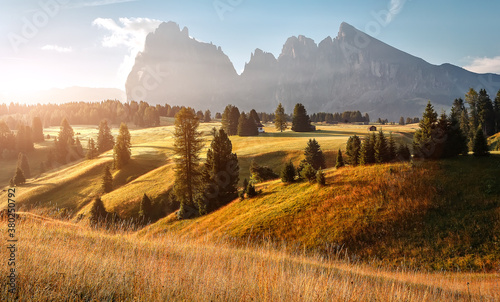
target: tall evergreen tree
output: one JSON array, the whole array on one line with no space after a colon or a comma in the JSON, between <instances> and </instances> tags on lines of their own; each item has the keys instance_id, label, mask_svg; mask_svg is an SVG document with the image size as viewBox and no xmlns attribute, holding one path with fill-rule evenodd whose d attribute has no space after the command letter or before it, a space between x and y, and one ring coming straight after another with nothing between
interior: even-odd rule
<instances>
[{"instance_id":1,"label":"tall evergreen tree","mask_svg":"<svg viewBox=\"0 0 500 302\"><path fill-rule=\"evenodd\" d=\"M405 125L405 120L403 116L401 116L399 121L399 125Z\"/></svg>"},{"instance_id":2,"label":"tall evergreen tree","mask_svg":"<svg viewBox=\"0 0 500 302\"><path fill-rule=\"evenodd\" d=\"M360 149L359 162L361 165L365 165L375 163L375 155L374 146L376 139L376 138L374 134L372 135L367 135L363 142L362 143Z\"/></svg>"},{"instance_id":3,"label":"tall evergreen tree","mask_svg":"<svg viewBox=\"0 0 500 302\"><path fill-rule=\"evenodd\" d=\"M75 140L75 144L74 149L76 153L79 157L83 157L84 156L83 149L83 148L80 141L78 137Z\"/></svg>"},{"instance_id":4,"label":"tall evergreen tree","mask_svg":"<svg viewBox=\"0 0 500 302\"><path fill-rule=\"evenodd\" d=\"M97 148L99 153L103 153L104 152L112 149L114 145L114 139L111 133L111 131L106 120L102 120L99 125L99 129L97 141Z\"/></svg>"},{"instance_id":5,"label":"tall evergreen tree","mask_svg":"<svg viewBox=\"0 0 500 302\"><path fill-rule=\"evenodd\" d=\"M496 95L494 103L495 121L495 132L500 132L500 90L499 90Z\"/></svg>"},{"instance_id":6,"label":"tall evergreen tree","mask_svg":"<svg viewBox=\"0 0 500 302\"><path fill-rule=\"evenodd\" d=\"M86 158L89 159L93 159L97 157L98 156L98 152L96 147L95 144L94 140L91 138L88 140Z\"/></svg>"},{"instance_id":7,"label":"tall evergreen tree","mask_svg":"<svg viewBox=\"0 0 500 302\"><path fill-rule=\"evenodd\" d=\"M391 132L389 137L388 144L388 157L389 161L392 161L396 159L397 155L397 149L395 141Z\"/></svg>"},{"instance_id":8,"label":"tall evergreen tree","mask_svg":"<svg viewBox=\"0 0 500 302\"><path fill-rule=\"evenodd\" d=\"M488 148L487 140L481 127L478 127L474 140L473 149L473 155L476 156L487 156L490 154Z\"/></svg>"},{"instance_id":9,"label":"tall evergreen tree","mask_svg":"<svg viewBox=\"0 0 500 302\"><path fill-rule=\"evenodd\" d=\"M174 148L174 153L176 156L174 160L176 165L175 170L175 175L174 194L180 203L180 209L178 213L178 218L188 218L196 215L199 210L195 203L195 198L202 184L201 179L199 153L203 147L203 141L201 137L201 133L197 130L199 122L192 108L183 108L176 114L175 121L175 130L174 135L175 139Z\"/></svg>"},{"instance_id":10,"label":"tall evergreen tree","mask_svg":"<svg viewBox=\"0 0 500 302\"><path fill-rule=\"evenodd\" d=\"M211 120L211 114L210 110L207 109L204 114L204 122L210 122Z\"/></svg>"},{"instance_id":11,"label":"tall evergreen tree","mask_svg":"<svg viewBox=\"0 0 500 302\"><path fill-rule=\"evenodd\" d=\"M91 209L89 213L89 221L91 226L94 227L98 226L101 223L106 219L108 213L100 197L96 197L93 201Z\"/></svg>"},{"instance_id":12,"label":"tall evergreen tree","mask_svg":"<svg viewBox=\"0 0 500 302\"><path fill-rule=\"evenodd\" d=\"M275 116L275 125L276 129L282 132L287 129L287 122L284 108L280 102L277 108L276 107Z\"/></svg>"},{"instance_id":13,"label":"tall evergreen tree","mask_svg":"<svg viewBox=\"0 0 500 302\"><path fill-rule=\"evenodd\" d=\"M230 113L229 124L229 130L228 135L236 135L238 130L238 125L240 114L240 112L238 108L234 106L231 109Z\"/></svg>"},{"instance_id":14,"label":"tall evergreen tree","mask_svg":"<svg viewBox=\"0 0 500 302\"><path fill-rule=\"evenodd\" d=\"M490 98L485 89L481 89L478 96L477 103L477 109L479 125L481 125L486 136L494 135L495 131L495 113L493 103Z\"/></svg>"},{"instance_id":15,"label":"tall evergreen tree","mask_svg":"<svg viewBox=\"0 0 500 302\"><path fill-rule=\"evenodd\" d=\"M24 184L26 181L26 179L22 170L20 167L17 167L16 172L14 176L11 181L11 186L16 185L16 186L19 185Z\"/></svg>"},{"instance_id":16,"label":"tall evergreen tree","mask_svg":"<svg viewBox=\"0 0 500 302\"><path fill-rule=\"evenodd\" d=\"M249 114L249 118L252 118L256 124L260 123L260 119L255 109L251 109L251 110Z\"/></svg>"},{"instance_id":17,"label":"tall evergreen tree","mask_svg":"<svg viewBox=\"0 0 500 302\"><path fill-rule=\"evenodd\" d=\"M415 157L430 158L435 158L436 143L433 138L433 135L435 135L435 130L437 127L437 114L434 110L434 108L429 100L427 105L423 114L423 117L419 124L420 128L415 132L414 136L413 145L414 153Z\"/></svg>"},{"instance_id":18,"label":"tall evergreen tree","mask_svg":"<svg viewBox=\"0 0 500 302\"><path fill-rule=\"evenodd\" d=\"M213 132L213 138L209 149L207 152L207 159L203 167L202 175L203 189L203 194L198 202L198 207L200 214L212 211L226 204L237 197L237 186L239 179L239 167L237 155L232 152L232 144L228 136L222 128L217 131L214 127Z\"/></svg>"},{"instance_id":19,"label":"tall evergreen tree","mask_svg":"<svg viewBox=\"0 0 500 302\"><path fill-rule=\"evenodd\" d=\"M297 103L294 109L292 123L292 131L297 132L308 132L312 131L312 126L311 126L309 117L305 108L301 103Z\"/></svg>"},{"instance_id":20,"label":"tall evergreen tree","mask_svg":"<svg viewBox=\"0 0 500 302\"><path fill-rule=\"evenodd\" d=\"M469 92L466 93L465 98L466 101L469 105L469 128L470 132L467 137L469 137L471 142L474 140L475 133L478 126L479 126L478 107L478 98L479 96L477 92L472 88L470 88Z\"/></svg>"},{"instance_id":21,"label":"tall evergreen tree","mask_svg":"<svg viewBox=\"0 0 500 302\"><path fill-rule=\"evenodd\" d=\"M66 118L64 118L61 123L60 130L57 139L54 140L56 154L56 158L60 163L65 164L68 160L70 156L74 142L74 132L72 128Z\"/></svg>"},{"instance_id":22,"label":"tall evergreen tree","mask_svg":"<svg viewBox=\"0 0 500 302\"><path fill-rule=\"evenodd\" d=\"M340 168L345 166L345 165L342 154L341 150L339 149L337 154L337 158L335 168Z\"/></svg>"},{"instance_id":23,"label":"tall evergreen tree","mask_svg":"<svg viewBox=\"0 0 500 302\"><path fill-rule=\"evenodd\" d=\"M113 178L111 173L110 168L107 164L104 169L102 180L102 190L104 193L108 193L112 191L113 189Z\"/></svg>"},{"instance_id":24,"label":"tall evergreen tree","mask_svg":"<svg viewBox=\"0 0 500 302\"><path fill-rule=\"evenodd\" d=\"M309 139L309 140L304 152L306 162L310 164L315 170L322 169L326 168L325 159L324 155L318 142L314 139Z\"/></svg>"},{"instance_id":25,"label":"tall evergreen tree","mask_svg":"<svg viewBox=\"0 0 500 302\"><path fill-rule=\"evenodd\" d=\"M382 131L379 131L374 147L375 155L375 161L378 163L387 163L389 160L389 153L387 141Z\"/></svg>"},{"instance_id":26,"label":"tall evergreen tree","mask_svg":"<svg viewBox=\"0 0 500 302\"><path fill-rule=\"evenodd\" d=\"M259 134L256 122L255 121L252 117L247 117L247 116L243 111L240 115L238 125L238 136L256 136Z\"/></svg>"},{"instance_id":27,"label":"tall evergreen tree","mask_svg":"<svg viewBox=\"0 0 500 302\"><path fill-rule=\"evenodd\" d=\"M411 158L411 153L409 148L407 144L400 144L397 151L397 158L401 161L409 161Z\"/></svg>"},{"instance_id":28,"label":"tall evergreen tree","mask_svg":"<svg viewBox=\"0 0 500 302\"><path fill-rule=\"evenodd\" d=\"M42 142L44 141L43 126L40 117L36 116L35 116L32 121L32 137L34 142Z\"/></svg>"},{"instance_id":29,"label":"tall evergreen tree","mask_svg":"<svg viewBox=\"0 0 500 302\"><path fill-rule=\"evenodd\" d=\"M31 173L27 157L24 153L19 153L18 157L17 166L19 168L23 171L23 174L25 178L29 178L31 177Z\"/></svg>"},{"instance_id":30,"label":"tall evergreen tree","mask_svg":"<svg viewBox=\"0 0 500 302\"><path fill-rule=\"evenodd\" d=\"M359 137L355 135L348 138L346 149L347 161L350 165L355 166L359 165L360 157L361 141Z\"/></svg>"},{"instance_id":31,"label":"tall evergreen tree","mask_svg":"<svg viewBox=\"0 0 500 302\"><path fill-rule=\"evenodd\" d=\"M130 141L131 139L129 131L127 126L125 123L121 123L118 136L114 148L114 165L115 169L120 169L128 163L131 157L131 151L130 149L131 145Z\"/></svg>"},{"instance_id":32,"label":"tall evergreen tree","mask_svg":"<svg viewBox=\"0 0 500 302\"><path fill-rule=\"evenodd\" d=\"M292 162L290 160L285 166L281 172L281 178L282 182L287 183L291 183L295 181L296 170Z\"/></svg>"},{"instance_id":33,"label":"tall evergreen tree","mask_svg":"<svg viewBox=\"0 0 500 302\"><path fill-rule=\"evenodd\" d=\"M144 194L140 204L139 213L139 218L144 222L150 221L152 218L152 208L153 210L151 199L145 194Z\"/></svg>"}]
</instances>

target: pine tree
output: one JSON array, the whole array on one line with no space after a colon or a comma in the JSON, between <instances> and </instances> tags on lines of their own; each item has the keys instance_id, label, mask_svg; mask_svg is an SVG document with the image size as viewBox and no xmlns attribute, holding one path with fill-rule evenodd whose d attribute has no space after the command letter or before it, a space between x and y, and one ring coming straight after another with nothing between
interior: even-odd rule
<instances>
[{"instance_id":1,"label":"pine tree","mask_svg":"<svg viewBox=\"0 0 500 302\"><path fill-rule=\"evenodd\" d=\"M108 193L112 191L113 189L113 177L110 171L110 168L107 164L104 169L102 180L102 190L104 193Z\"/></svg>"},{"instance_id":2,"label":"pine tree","mask_svg":"<svg viewBox=\"0 0 500 302\"><path fill-rule=\"evenodd\" d=\"M130 140L130 134L127 126L125 123L121 123L119 133L117 137L116 143L114 147L114 165L115 169L120 169L126 165L129 161L131 157L131 153L130 149L131 145Z\"/></svg>"},{"instance_id":3,"label":"pine tree","mask_svg":"<svg viewBox=\"0 0 500 302\"><path fill-rule=\"evenodd\" d=\"M323 171L320 169L321 170L317 171L316 176L316 182L321 186L325 186L326 184L326 179Z\"/></svg>"},{"instance_id":4,"label":"pine tree","mask_svg":"<svg viewBox=\"0 0 500 302\"><path fill-rule=\"evenodd\" d=\"M26 181L26 179L22 170L20 167L17 167L16 172L13 178L12 177L11 187L13 183L16 187L17 185L21 185L25 183Z\"/></svg>"},{"instance_id":5,"label":"pine tree","mask_svg":"<svg viewBox=\"0 0 500 302\"><path fill-rule=\"evenodd\" d=\"M32 123L32 137L34 142L43 142L44 140L43 128L42 123L40 117L37 116L33 118Z\"/></svg>"},{"instance_id":6,"label":"pine tree","mask_svg":"<svg viewBox=\"0 0 500 302\"><path fill-rule=\"evenodd\" d=\"M99 127L99 131L97 141L97 149L99 153L102 153L107 151L113 149L114 143L114 139L111 133L111 131L106 120L102 120L100 123Z\"/></svg>"},{"instance_id":7,"label":"pine tree","mask_svg":"<svg viewBox=\"0 0 500 302\"><path fill-rule=\"evenodd\" d=\"M213 132L213 138L209 149L207 152L207 159L203 167L202 174L202 178L203 194L197 202L200 215L212 211L228 203L232 200L237 197L239 174L239 167L237 155L232 152L232 144L226 132L222 128L217 131L214 127Z\"/></svg>"},{"instance_id":8,"label":"pine tree","mask_svg":"<svg viewBox=\"0 0 500 302\"><path fill-rule=\"evenodd\" d=\"M288 128L284 109L281 103L280 102L277 108L276 107L275 116L275 125L276 129L282 132Z\"/></svg>"},{"instance_id":9,"label":"pine tree","mask_svg":"<svg viewBox=\"0 0 500 302\"><path fill-rule=\"evenodd\" d=\"M31 173L27 157L24 153L19 153L18 157L17 166L19 168L23 171L23 174L25 178L29 178L31 177Z\"/></svg>"},{"instance_id":10,"label":"pine tree","mask_svg":"<svg viewBox=\"0 0 500 302\"><path fill-rule=\"evenodd\" d=\"M311 126L309 117L305 108L301 103L297 103L294 109L292 122L292 126L291 130L295 132L308 132L312 131L312 126Z\"/></svg>"},{"instance_id":11,"label":"pine tree","mask_svg":"<svg viewBox=\"0 0 500 302\"><path fill-rule=\"evenodd\" d=\"M433 138L433 135L437 126L438 119L437 118L437 114L434 110L434 108L429 100L427 105L423 114L423 117L419 124L420 128L415 132L414 137L413 143L414 153L415 157L430 158L436 156L435 152L436 148L436 143Z\"/></svg>"},{"instance_id":12,"label":"pine tree","mask_svg":"<svg viewBox=\"0 0 500 302\"><path fill-rule=\"evenodd\" d=\"M349 137L346 148L347 161L350 165L355 166L359 165L360 160L360 156L361 142L360 138L356 135Z\"/></svg>"},{"instance_id":13,"label":"pine tree","mask_svg":"<svg viewBox=\"0 0 500 302\"><path fill-rule=\"evenodd\" d=\"M397 155L396 143L391 132L389 137L388 144L388 161L392 161L396 159Z\"/></svg>"},{"instance_id":14,"label":"pine tree","mask_svg":"<svg viewBox=\"0 0 500 302\"><path fill-rule=\"evenodd\" d=\"M249 183L246 190L246 193L249 199L250 198L257 196L257 192L254 185L250 183Z\"/></svg>"},{"instance_id":15,"label":"pine tree","mask_svg":"<svg viewBox=\"0 0 500 302\"><path fill-rule=\"evenodd\" d=\"M411 158L411 153L409 148L407 144L401 144L398 149L397 154L398 159L402 161L409 161Z\"/></svg>"},{"instance_id":16,"label":"pine tree","mask_svg":"<svg viewBox=\"0 0 500 302\"><path fill-rule=\"evenodd\" d=\"M405 120L403 116L401 116L399 121L399 125L405 125Z\"/></svg>"},{"instance_id":17,"label":"pine tree","mask_svg":"<svg viewBox=\"0 0 500 302\"><path fill-rule=\"evenodd\" d=\"M174 145L175 163L175 173L174 194L176 198L180 203L180 208L177 215L180 219L193 217L199 213L200 209L196 209L195 198L202 186L200 169L199 165L200 161L199 157L199 153L203 147L203 141L201 137L201 133L197 131L199 125L199 121L192 108L183 108L175 115L175 130L174 135L175 141Z\"/></svg>"},{"instance_id":18,"label":"pine tree","mask_svg":"<svg viewBox=\"0 0 500 302\"><path fill-rule=\"evenodd\" d=\"M342 154L341 150L339 149L337 154L337 158L335 168L337 168L337 169L345 166L345 165Z\"/></svg>"},{"instance_id":19,"label":"pine tree","mask_svg":"<svg viewBox=\"0 0 500 302\"><path fill-rule=\"evenodd\" d=\"M91 209L89 213L90 217L89 218L90 225L93 227L96 227L106 219L108 212L107 212L103 203L100 197L96 197L93 201Z\"/></svg>"},{"instance_id":20,"label":"pine tree","mask_svg":"<svg viewBox=\"0 0 500 302\"><path fill-rule=\"evenodd\" d=\"M64 118L61 123L60 130L57 139L54 140L56 153L56 158L61 164L65 164L69 160L71 148L74 143L74 132L72 128L66 118Z\"/></svg>"},{"instance_id":21,"label":"pine tree","mask_svg":"<svg viewBox=\"0 0 500 302\"><path fill-rule=\"evenodd\" d=\"M388 148L387 141L382 131L379 131L375 144L374 149L375 153L375 162L378 163L385 163L389 161L389 152Z\"/></svg>"},{"instance_id":22,"label":"pine tree","mask_svg":"<svg viewBox=\"0 0 500 302\"><path fill-rule=\"evenodd\" d=\"M230 113L229 126L229 130L228 135L236 135L238 130L238 125L240 114L239 110L237 107L233 106L231 109Z\"/></svg>"},{"instance_id":23,"label":"pine tree","mask_svg":"<svg viewBox=\"0 0 500 302\"><path fill-rule=\"evenodd\" d=\"M374 132L372 135L368 135L364 140L362 143L360 150L360 164L363 165L371 164L375 163L375 153L374 146L376 141L376 137Z\"/></svg>"},{"instance_id":24,"label":"pine tree","mask_svg":"<svg viewBox=\"0 0 500 302\"><path fill-rule=\"evenodd\" d=\"M308 163L306 163L303 167L300 173L301 178L305 180L307 180L311 183L315 181L316 179L316 175L317 171Z\"/></svg>"},{"instance_id":25,"label":"pine tree","mask_svg":"<svg viewBox=\"0 0 500 302\"><path fill-rule=\"evenodd\" d=\"M76 153L79 157L83 157L83 148L80 141L78 137L77 137L75 141L75 146L74 148Z\"/></svg>"},{"instance_id":26,"label":"pine tree","mask_svg":"<svg viewBox=\"0 0 500 302\"><path fill-rule=\"evenodd\" d=\"M87 149L86 158L90 160L93 159L94 159L98 156L98 152L95 146L94 140L91 137L88 142Z\"/></svg>"},{"instance_id":27,"label":"pine tree","mask_svg":"<svg viewBox=\"0 0 500 302\"><path fill-rule=\"evenodd\" d=\"M295 181L296 170L292 162L290 160L285 166L281 172L281 178L282 182L289 183L291 183Z\"/></svg>"},{"instance_id":28,"label":"pine tree","mask_svg":"<svg viewBox=\"0 0 500 302\"><path fill-rule=\"evenodd\" d=\"M204 122L210 122L211 120L211 114L210 110L207 109L204 114Z\"/></svg>"},{"instance_id":29,"label":"pine tree","mask_svg":"<svg viewBox=\"0 0 500 302\"><path fill-rule=\"evenodd\" d=\"M474 140L473 149L473 155L476 156L487 156L490 154L488 148L487 140L481 127L478 127Z\"/></svg>"},{"instance_id":30,"label":"pine tree","mask_svg":"<svg viewBox=\"0 0 500 302\"><path fill-rule=\"evenodd\" d=\"M323 153L319 144L315 139L309 139L309 140L304 152L306 162L310 164L315 170L326 167L324 154Z\"/></svg>"},{"instance_id":31,"label":"pine tree","mask_svg":"<svg viewBox=\"0 0 500 302\"><path fill-rule=\"evenodd\" d=\"M147 222L151 220L152 216L152 203L149 197L145 194L144 194L140 204L139 213L139 217L143 222Z\"/></svg>"},{"instance_id":32,"label":"pine tree","mask_svg":"<svg viewBox=\"0 0 500 302\"><path fill-rule=\"evenodd\" d=\"M252 118L255 123L256 124L260 123L260 119L255 109L251 109L250 113L249 114L249 118Z\"/></svg>"}]
</instances>

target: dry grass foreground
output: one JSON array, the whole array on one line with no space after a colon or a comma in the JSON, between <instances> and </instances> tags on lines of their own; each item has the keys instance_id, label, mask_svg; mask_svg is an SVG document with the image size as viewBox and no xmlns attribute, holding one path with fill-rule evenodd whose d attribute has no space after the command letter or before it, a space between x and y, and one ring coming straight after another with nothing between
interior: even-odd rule
<instances>
[{"instance_id":1,"label":"dry grass foreground","mask_svg":"<svg viewBox=\"0 0 500 302\"><path fill-rule=\"evenodd\" d=\"M249 246L234 248L222 243L206 242L195 242L167 236L145 240L124 232L111 234L31 214L22 214L18 226L19 241L18 262L18 291L16 297L7 294L6 281L2 282L0 300L7 301L15 298L21 301L420 301L500 301L499 275L442 273L425 274L413 271L385 271L343 261L324 259L318 256L306 256L264 246ZM6 265L1 265L2 280L6 279ZM2 221L0 231L6 234L6 223ZM7 255L6 249L1 249L0 256L4 260Z\"/></svg>"}]
</instances>

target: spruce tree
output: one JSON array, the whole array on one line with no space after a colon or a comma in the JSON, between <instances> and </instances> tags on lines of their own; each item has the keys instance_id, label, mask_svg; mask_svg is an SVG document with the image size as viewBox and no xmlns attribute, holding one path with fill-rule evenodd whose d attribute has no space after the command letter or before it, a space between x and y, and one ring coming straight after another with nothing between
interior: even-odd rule
<instances>
[{"instance_id":1,"label":"spruce tree","mask_svg":"<svg viewBox=\"0 0 500 302\"><path fill-rule=\"evenodd\" d=\"M474 140L473 147L473 155L476 156L486 156L490 155L486 137L485 135L484 135L482 127L478 127Z\"/></svg>"},{"instance_id":2,"label":"spruce tree","mask_svg":"<svg viewBox=\"0 0 500 302\"><path fill-rule=\"evenodd\" d=\"M321 186L325 186L326 184L326 178L323 171L322 170L318 170L320 171L317 171L316 176L316 182Z\"/></svg>"},{"instance_id":3,"label":"spruce tree","mask_svg":"<svg viewBox=\"0 0 500 302\"><path fill-rule=\"evenodd\" d=\"M388 143L388 161L392 161L396 159L397 155L397 150L395 141L393 137L392 133L390 133Z\"/></svg>"},{"instance_id":4,"label":"spruce tree","mask_svg":"<svg viewBox=\"0 0 500 302\"><path fill-rule=\"evenodd\" d=\"M23 174L25 178L29 178L31 177L31 173L30 168L27 157L24 153L19 153L18 157L17 166L19 168L23 171Z\"/></svg>"},{"instance_id":5,"label":"spruce tree","mask_svg":"<svg viewBox=\"0 0 500 302\"><path fill-rule=\"evenodd\" d=\"M419 129L415 132L414 137L413 143L414 153L415 157L430 158L435 157L436 143L433 138L438 121L437 114L434 110L434 108L429 100L427 105L423 114L423 117L419 124Z\"/></svg>"},{"instance_id":6,"label":"spruce tree","mask_svg":"<svg viewBox=\"0 0 500 302\"><path fill-rule=\"evenodd\" d=\"M347 142L346 151L347 161L350 165L355 166L359 165L360 160L360 156L361 142L360 138L356 135L349 137L348 141Z\"/></svg>"},{"instance_id":7,"label":"spruce tree","mask_svg":"<svg viewBox=\"0 0 500 302\"><path fill-rule=\"evenodd\" d=\"M210 110L207 109L204 114L204 122L210 122L211 120L211 114Z\"/></svg>"},{"instance_id":8,"label":"spruce tree","mask_svg":"<svg viewBox=\"0 0 500 302\"><path fill-rule=\"evenodd\" d=\"M249 118L252 118L256 124L260 123L260 119L255 109L252 109L249 114Z\"/></svg>"},{"instance_id":9,"label":"spruce tree","mask_svg":"<svg viewBox=\"0 0 500 302\"><path fill-rule=\"evenodd\" d=\"M20 167L17 167L16 172L13 178L12 177L11 187L13 183L15 186L23 184L26 182L26 179L22 170Z\"/></svg>"},{"instance_id":10,"label":"spruce tree","mask_svg":"<svg viewBox=\"0 0 500 302\"><path fill-rule=\"evenodd\" d=\"M79 157L83 157L84 156L83 153L83 148L80 141L78 137L75 140L75 144L74 148L76 153Z\"/></svg>"},{"instance_id":11,"label":"spruce tree","mask_svg":"<svg viewBox=\"0 0 500 302\"><path fill-rule=\"evenodd\" d=\"M36 116L35 116L32 121L32 137L34 142L42 142L44 141L43 126L40 117Z\"/></svg>"},{"instance_id":12,"label":"spruce tree","mask_svg":"<svg viewBox=\"0 0 500 302\"><path fill-rule=\"evenodd\" d=\"M120 169L126 165L129 161L131 157L131 153L130 149L131 145L130 140L131 140L127 125L125 123L121 123L119 133L117 137L116 143L114 147L114 165L115 169Z\"/></svg>"},{"instance_id":13,"label":"spruce tree","mask_svg":"<svg viewBox=\"0 0 500 302\"><path fill-rule=\"evenodd\" d=\"M385 163L389 161L389 151L387 141L382 131L379 131L375 144L374 148L375 154L375 159L376 163Z\"/></svg>"},{"instance_id":14,"label":"spruce tree","mask_svg":"<svg viewBox=\"0 0 500 302\"><path fill-rule=\"evenodd\" d=\"M409 161L411 158L411 153L409 148L407 144L400 144L397 151L397 158L402 161Z\"/></svg>"},{"instance_id":15,"label":"spruce tree","mask_svg":"<svg viewBox=\"0 0 500 302\"><path fill-rule=\"evenodd\" d=\"M88 142L87 149L86 158L90 160L93 159L94 159L98 156L98 152L95 146L94 140L91 137Z\"/></svg>"},{"instance_id":16,"label":"spruce tree","mask_svg":"<svg viewBox=\"0 0 500 302\"><path fill-rule=\"evenodd\" d=\"M214 127L213 132L213 138L209 149L207 152L207 158L202 170L202 180L203 194L197 202L200 215L214 210L228 203L232 200L237 197L239 176L239 167L237 155L232 152L232 144L226 132L222 128L217 131Z\"/></svg>"},{"instance_id":17,"label":"spruce tree","mask_svg":"<svg viewBox=\"0 0 500 302\"><path fill-rule=\"evenodd\" d=\"M340 168L345 166L344 160L342 154L341 150L339 149L337 154L337 158L335 168Z\"/></svg>"},{"instance_id":18,"label":"spruce tree","mask_svg":"<svg viewBox=\"0 0 500 302\"><path fill-rule=\"evenodd\" d=\"M287 183L291 183L295 181L296 170L292 162L290 160L285 166L281 172L281 178L282 182Z\"/></svg>"},{"instance_id":19,"label":"spruce tree","mask_svg":"<svg viewBox=\"0 0 500 302\"><path fill-rule=\"evenodd\" d=\"M309 139L309 140L304 152L306 162L310 164L315 170L326 167L324 154L323 153L319 144L315 139Z\"/></svg>"},{"instance_id":20,"label":"spruce tree","mask_svg":"<svg viewBox=\"0 0 500 302\"><path fill-rule=\"evenodd\" d=\"M71 149L74 143L74 132L72 128L66 118L64 118L61 123L60 130L58 136L54 141L56 153L56 160L63 164L67 163L70 156Z\"/></svg>"},{"instance_id":21,"label":"spruce tree","mask_svg":"<svg viewBox=\"0 0 500 302\"><path fill-rule=\"evenodd\" d=\"M308 132L312 131L312 126L311 126L309 117L305 108L301 103L297 103L294 109L292 122L292 126L291 130L295 132Z\"/></svg>"},{"instance_id":22,"label":"spruce tree","mask_svg":"<svg viewBox=\"0 0 500 302\"><path fill-rule=\"evenodd\" d=\"M113 178L111 173L110 168L107 164L104 169L102 180L102 190L104 193L108 193L112 191L113 189Z\"/></svg>"},{"instance_id":23,"label":"spruce tree","mask_svg":"<svg viewBox=\"0 0 500 302\"><path fill-rule=\"evenodd\" d=\"M144 194L140 204L139 213L139 217L143 222L147 222L151 220L152 218L152 203L149 197L145 194Z\"/></svg>"},{"instance_id":24,"label":"spruce tree","mask_svg":"<svg viewBox=\"0 0 500 302\"><path fill-rule=\"evenodd\" d=\"M174 148L175 174L174 190L173 191L176 198L180 203L180 208L178 212L179 219L189 218L199 214L199 210L195 203L195 198L202 186L200 169L199 164L200 162L199 153L203 147L203 142L200 131L198 131L199 121L195 114L193 109L184 107L175 116Z\"/></svg>"},{"instance_id":25,"label":"spruce tree","mask_svg":"<svg viewBox=\"0 0 500 302\"><path fill-rule=\"evenodd\" d=\"M317 171L308 163L306 163L303 167L300 173L301 180L302 179L309 181L311 183L315 181L316 179L316 175Z\"/></svg>"},{"instance_id":26,"label":"spruce tree","mask_svg":"<svg viewBox=\"0 0 500 302\"><path fill-rule=\"evenodd\" d=\"M89 213L89 221L91 226L94 227L98 226L101 223L106 219L108 212L107 212L103 203L100 197L96 197L93 201L91 209Z\"/></svg>"},{"instance_id":27,"label":"spruce tree","mask_svg":"<svg viewBox=\"0 0 500 302\"><path fill-rule=\"evenodd\" d=\"M228 135L236 135L238 131L238 125L240 114L240 112L238 108L234 106L231 109L229 116L229 130Z\"/></svg>"},{"instance_id":28,"label":"spruce tree","mask_svg":"<svg viewBox=\"0 0 500 302\"><path fill-rule=\"evenodd\" d=\"M284 109L284 108L280 102L277 108L276 107L275 116L275 125L276 129L282 132L288 128Z\"/></svg>"},{"instance_id":29,"label":"spruce tree","mask_svg":"<svg viewBox=\"0 0 500 302\"><path fill-rule=\"evenodd\" d=\"M102 120L99 125L99 130L97 140L97 149L99 153L102 153L112 149L114 145L114 139L111 133L111 131L106 120Z\"/></svg>"}]
</instances>

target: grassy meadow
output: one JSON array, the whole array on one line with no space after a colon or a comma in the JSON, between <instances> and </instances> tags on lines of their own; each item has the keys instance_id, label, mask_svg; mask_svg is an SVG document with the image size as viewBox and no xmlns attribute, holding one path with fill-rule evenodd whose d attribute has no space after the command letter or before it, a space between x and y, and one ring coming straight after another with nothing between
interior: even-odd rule
<instances>
[{"instance_id":1,"label":"grassy meadow","mask_svg":"<svg viewBox=\"0 0 500 302\"><path fill-rule=\"evenodd\" d=\"M174 213L138 231L123 226L122 230L93 229L76 217L88 213L92 198L100 195L108 211L116 212L122 218L137 217L141 196L145 193L154 200L162 197L173 186L173 119L163 119L160 127L143 129L130 126L132 161L121 171L112 170L114 191L106 194L101 193L101 179L104 167L112 164L112 150L93 160L82 159L43 173L36 173L40 162L46 159L46 150L53 142L35 144L36 152L27 155L34 178L16 189L16 201L20 214L18 222L18 299L44 301L311 301L499 301L500 295L500 152L494 152L490 158L461 157L433 162L396 163L334 169L336 150L344 151L347 139L354 134L362 137L370 133L365 125L317 125L318 131L311 133L277 132L271 123L259 137L230 137L240 165L240 183L248 177L251 160L270 167L277 173L290 159L297 165L303 158L303 151L309 139L316 138L327 156L326 187L304 182L286 185L277 180L257 184L260 195L250 199L236 200L209 215L179 221ZM385 134L392 133L397 143L410 143L417 124L404 126L392 125L381 126ZM16 159L3 159L0 187L6 187L15 170ZM84 147L89 137L97 137L97 127L73 126ZM221 123L213 122L199 124L206 146L201 155L203 160L211 139L210 130ZM7 206L7 191L0 193L0 210ZM10 300L3 281L0 300ZM0 223L0 231L7 234L7 223L4 218ZM44 129L53 138L59 128ZM7 259L7 249L1 249L0 256ZM7 265L1 265L2 276L6 276ZM115 124L111 132L116 136L118 128Z\"/></svg>"}]
</instances>

